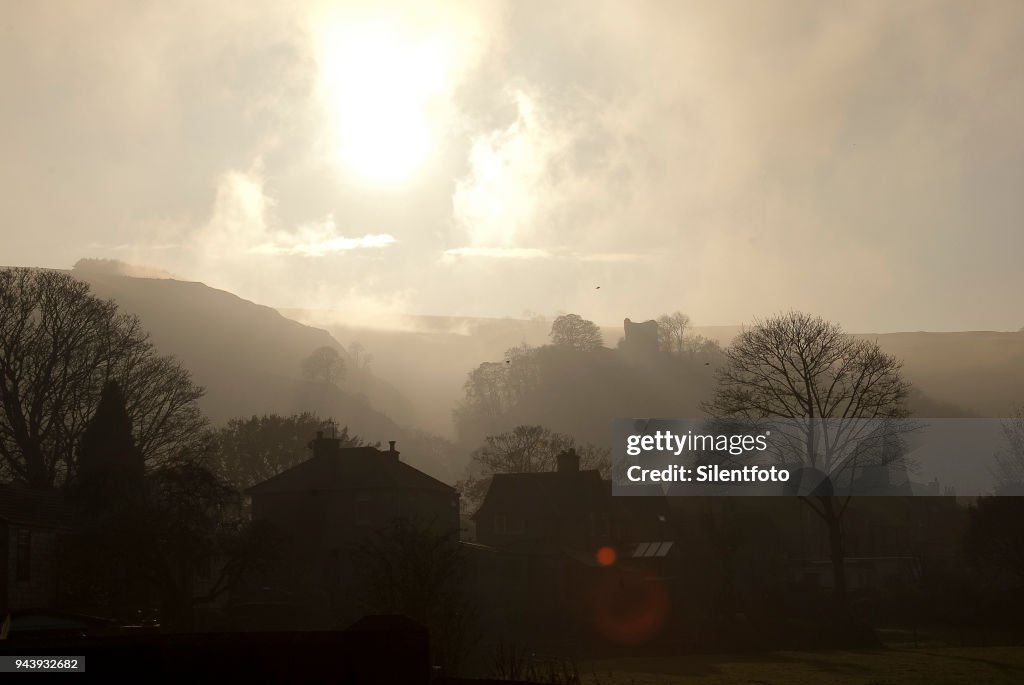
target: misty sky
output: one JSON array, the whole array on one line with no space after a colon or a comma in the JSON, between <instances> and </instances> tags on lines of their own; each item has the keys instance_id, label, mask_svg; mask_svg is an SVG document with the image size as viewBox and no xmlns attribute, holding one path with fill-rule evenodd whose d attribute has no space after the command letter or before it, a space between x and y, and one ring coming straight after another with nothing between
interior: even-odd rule
<instances>
[{"instance_id":1,"label":"misty sky","mask_svg":"<svg viewBox=\"0 0 1024 685\"><path fill-rule=\"evenodd\" d=\"M355 319L384 319L402 313L515 316L573 311L606 324L682 309L702 324L733 324L793 307L819 313L857 331L981 329L1015 330L1023 326L1024 242L1024 2L558 2L359 4L265 2L7 2L0 3L0 264L69 267L80 257L107 257L156 267L274 306L336 309Z\"/></svg>"}]
</instances>

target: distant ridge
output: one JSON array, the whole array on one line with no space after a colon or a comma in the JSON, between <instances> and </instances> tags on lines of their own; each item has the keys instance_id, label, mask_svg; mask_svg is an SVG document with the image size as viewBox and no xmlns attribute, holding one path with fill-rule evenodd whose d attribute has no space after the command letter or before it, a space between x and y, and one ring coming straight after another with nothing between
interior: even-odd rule
<instances>
[{"instance_id":1,"label":"distant ridge","mask_svg":"<svg viewBox=\"0 0 1024 685\"><path fill-rule=\"evenodd\" d=\"M121 275L122 265L105 263L70 272L88 282L99 296L116 300L124 310L139 315L160 350L180 359L208 391L202 407L215 422L259 413L313 410L349 424L353 433L372 441L406 438L401 431L416 427L452 436L452 408L463 398L467 373L485 361L500 361L508 348L523 344L538 346L547 343L552 318L487 318L416 315L404 316L404 330L389 330L346 323L342 313L270 308L198 282L164 278L145 278ZM903 360L905 373L917 391L912 403L918 416L1009 416L1016 405L1024 405L1024 332L965 331L961 332L911 332L856 334L879 342L882 348ZM334 347L349 361L349 381L337 395L300 380L299 361L320 345ZM372 372L355 369L343 347L359 341L374 358ZM693 331L726 345L741 330L741 326L696 326ZM602 327L606 346L614 347L623 329Z\"/></svg>"}]
</instances>

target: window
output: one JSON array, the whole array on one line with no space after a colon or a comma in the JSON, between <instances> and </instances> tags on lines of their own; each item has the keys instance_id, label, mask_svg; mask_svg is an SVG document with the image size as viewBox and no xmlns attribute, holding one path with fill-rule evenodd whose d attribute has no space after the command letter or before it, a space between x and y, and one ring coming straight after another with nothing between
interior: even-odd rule
<instances>
[{"instance_id":1,"label":"window","mask_svg":"<svg viewBox=\"0 0 1024 685\"><path fill-rule=\"evenodd\" d=\"M15 581L29 581L31 577L31 533L29 530L19 529L17 533L16 544Z\"/></svg>"}]
</instances>

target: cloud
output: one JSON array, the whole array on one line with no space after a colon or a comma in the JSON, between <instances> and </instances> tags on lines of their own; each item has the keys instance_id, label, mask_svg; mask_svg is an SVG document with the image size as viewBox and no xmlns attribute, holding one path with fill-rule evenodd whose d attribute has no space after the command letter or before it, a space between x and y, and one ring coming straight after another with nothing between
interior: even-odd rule
<instances>
[{"instance_id":1,"label":"cloud","mask_svg":"<svg viewBox=\"0 0 1024 685\"><path fill-rule=\"evenodd\" d=\"M1024 4L993 2L975 6L949 0L826 4L796 0L616 3L569 0L538 11L532 3L211 3L201 12L174 4L56 8L46 3L22 3L0 48L0 77L14 94L0 111L0 134L8 163L0 168L0 240L9 262L66 267L85 254L151 263L262 302L301 304L320 291L373 293L387 311L398 304L423 313L489 315L561 309L608 321L681 309L704 323L733 323L790 307L822 312L854 329L1020 327L1012 295L1023 287L1020 183L1024 159L1024 82L1020 77ZM399 188L360 185L338 150L353 122L378 123L372 112L407 100L372 79L340 40L367 23L439 57L412 102L432 136L422 169ZM362 139L370 160L391 137L386 128ZM369 117L348 109L356 85L368 92ZM366 57L388 53L385 43L366 45ZM381 72L399 78L406 59Z\"/></svg>"},{"instance_id":2,"label":"cloud","mask_svg":"<svg viewBox=\"0 0 1024 685\"><path fill-rule=\"evenodd\" d=\"M361 237L350 238L338 235L333 216L328 216L322 223L302 225L295 232L275 231L273 241L260 243L249 248L252 254L320 257L362 249L377 249L387 247L397 242L395 238L388 234L367 234Z\"/></svg>"},{"instance_id":3,"label":"cloud","mask_svg":"<svg viewBox=\"0 0 1024 685\"><path fill-rule=\"evenodd\" d=\"M321 257L364 249L381 249L397 243L396 239L388 233L366 234L360 237L347 237L339 234L333 214L319 221L299 225L294 230L271 229L275 201L265 193L261 164L258 160L250 170L244 172L236 170L225 173L219 181L213 213L208 221L197 233L195 245L209 259L243 255Z\"/></svg>"},{"instance_id":4,"label":"cloud","mask_svg":"<svg viewBox=\"0 0 1024 685\"><path fill-rule=\"evenodd\" d=\"M337 271L337 259L376 253L399 244L394 236L383 231L344 236L332 214L291 227L282 227L278 200L267 188L263 160L258 158L246 169L231 169L217 177L213 203L208 216L195 226L176 222L156 225L153 243L139 242L131 250L134 259L146 260L167 254L161 238L173 233L183 238L172 256L178 261L177 271L213 286L229 290L258 302L283 306L309 306L329 301L367 312L373 308L366 293L338 283L338 274L357 276L361 270L351 264L343 271ZM397 303L407 303L406 296L390 298L385 293L374 303L383 307L382 312L393 312ZM338 293L349 293L344 299Z\"/></svg>"},{"instance_id":5,"label":"cloud","mask_svg":"<svg viewBox=\"0 0 1024 685\"><path fill-rule=\"evenodd\" d=\"M510 259L519 260L561 260L585 262L622 263L632 263L652 260L651 255L632 253L577 253L564 248L548 249L521 247L486 247L466 246L468 247L453 248L443 251L443 260L450 263L460 258Z\"/></svg>"},{"instance_id":6,"label":"cloud","mask_svg":"<svg viewBox=\"0 0 1024 685\"><path fill-rule=\"evenodd\" d=\"M423 327L408 315L414 300L413 289L391 289L383 288L379 278L368 277L359 284L340 289L330 284L321 284L308 293L302 310L293 315L305 324L323 328L330 328L334 326L360 326L369 328L414 331Z\"/></svg>"},{"instance_id":7,"label":"cloud","mask_svg":"<svg viewBox=\"0 0 1024 685\"><path fill-rule=\"evenodd\" d=\"M546 250L536 248L496 247L462 247L445 250L443 256L451 260L462 257L473 258L477 257L497 259L548 259L553 257L552 253Z\"/></svg>"},{"instance_id":8,"label":"cloud","mask_svg":"<svg viewBox=\"0 0 1024 685\"><path fill-rule=\"evenodd\" d=\"M75 272L86 274L123 276L137 278L144 278L165 280L178 278L173 274L162 269L126 263L118 260L98 258L84 258L77 261L73 267Z\"/></svg>"},{"instance_id":9,"label":"cloud","mask_svg":"<svg viewBox=\"0 0 1024 685\"><path fill-rule=\"evenodd\" d=\"M551 159L561 144L560 137L540 111L533 96L521 89L511 89L506 96L514 103L516 119L506 127L480 134L473 140L469 153L469 173L457 181L452 199L455 222L463 228L474 245L489 245L510 246L531 236L541 215L542 186Z\"/></svg>"},{"instance_id":10,"label":"cloud","mask_svg":"<svg viewBox=\"0 0 1024 685\"><path fill-rule=\"evenodd\" d=\"M593 253L576 255L574 256L582 262L614 263L634 263L650 261L654 260L653 255L632 253Z\"/></svg>"}]
</instances>

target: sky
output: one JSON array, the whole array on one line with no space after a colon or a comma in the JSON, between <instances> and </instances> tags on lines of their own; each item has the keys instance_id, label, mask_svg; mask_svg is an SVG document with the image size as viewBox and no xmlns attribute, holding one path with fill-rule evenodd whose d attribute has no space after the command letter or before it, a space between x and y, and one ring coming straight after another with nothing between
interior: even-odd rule
<instances>
[{"instance_id":1,"label":"sky","mask_svg":"<svg viewBox=\"0 0 1024 685\"><path fill-rule=\"evenodd\" d=\"M1017 329L1023 326L1024 252L1024 4L1013 1L803 2L587 2L342 3L236 2L0 2L0 264L68 268L80 258L110 258L172 272L271 306L334 310L351 323L420 314L517 317L575 312L605 325L681 309L702 325L739 324L793 308L822 315L856 331Z\"/></svg>"}]
</instances>

